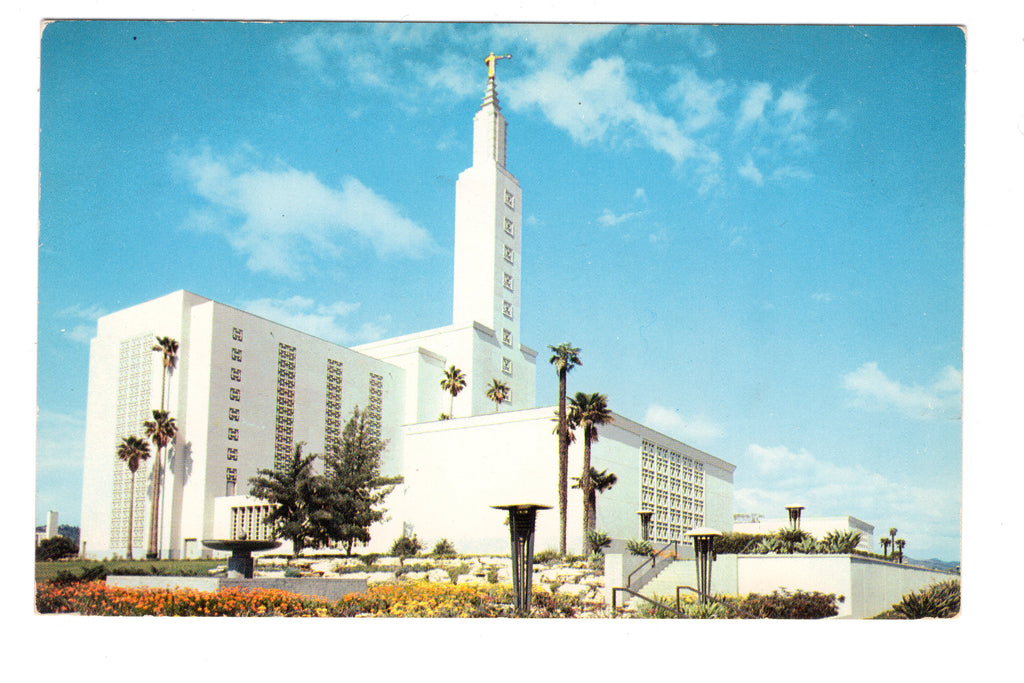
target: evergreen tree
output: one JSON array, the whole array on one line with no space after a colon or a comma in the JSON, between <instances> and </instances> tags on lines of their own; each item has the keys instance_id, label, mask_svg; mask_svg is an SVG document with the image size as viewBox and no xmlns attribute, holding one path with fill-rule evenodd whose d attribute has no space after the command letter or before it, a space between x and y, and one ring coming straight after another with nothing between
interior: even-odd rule
<instances>
[{"instance_id":1,"label":"evergreen tree","mask_svg":"<svg viewBox=\"0 0 1024 683\"><path fill-rule=\"evenodd\" d=\"M297 557L304 547L318 547L328 541L331 517L328 508L328 491L323 477L316 476L313 472L313 464L317 455L302 455L302 443L296 444L294 452L283 469L259 469L256 476L250 479L250 495L269 502L274 507L265 520L274 526L277 535L293 542L293 556Z\"/></svg>"},{"instance_id":2,"label":"evergreen tree","mask_svg":"<svg viewBox=\"0 0 1024 683\"><path fill-rule=\"evenodd\" d=\"M326 487L329 499L330 526L329 533L331 540L345 544L349 556L355 542L366 543L371 539L369 528L385 517L386 509L381 506L385 498L404 480L401 476L385 477L380 474L382 455L388 443L371 433L367 412L362 413L356 408L344 429L340 440L326 456Z\"/></svg>"}]
</instances>

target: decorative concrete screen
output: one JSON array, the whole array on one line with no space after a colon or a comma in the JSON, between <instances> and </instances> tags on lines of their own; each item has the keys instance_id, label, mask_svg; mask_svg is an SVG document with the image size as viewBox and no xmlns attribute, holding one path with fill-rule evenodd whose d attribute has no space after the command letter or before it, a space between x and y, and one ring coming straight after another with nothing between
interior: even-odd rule
<instances>
[{"instance_id":1,"label":"decorative concrete screen","mask_svg":"<svg viewBox=\"0 0 1024 683\"><path fill-rule=\"evenodd\" d=\"M686 541L685 532L704 525L704 475L703 464L645 439L641 445L640 471L641 477L640 508L654 512L651 528L652 540L656 542Z\"/></svg>"}]
</instances>

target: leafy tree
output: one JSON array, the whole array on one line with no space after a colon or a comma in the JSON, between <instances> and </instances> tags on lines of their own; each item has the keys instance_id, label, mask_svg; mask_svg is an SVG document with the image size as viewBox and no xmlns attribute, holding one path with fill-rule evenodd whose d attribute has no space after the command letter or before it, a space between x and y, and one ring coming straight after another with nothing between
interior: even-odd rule
<instances>
[{"instance_id":1,"label":"leafy tree","mask_svg":"<svg viewBox=\"0 0 1024 683\"><path fill-rule=\"evenodd\" d=\"M598 427L613 422L612 414L607 404L607 397L599 393L588 394L584 392L577 392L570 400L571 405L569 419L570 424L581 427L583 435L583 459L580 486L583 497L583 537L595 529L597 520L593 518L590 502L593 492L593 484L591 478L591 453L592 443L598 440Z\"/></svg>"},{"instance_id":2,"label":"leafy tree","mask_svg":"<svg viewBox=\"0 0 1024 683\"><path fill-rule=\"evenodd\" d=\"M349 556L355 542L367 543L371 538L369 530L371 525L383 519L387 511L381 505L386 497L404 480L402 476L384 477L380 474L382 455L387 445L372 433L367 413L362 413L356 408L344 429L340 440L326 456L326 484L329 494L328 507L331 519L329 536L331 540L345 544Z\"/></svg>"},{"instance_id":3,"label":"leafy tree","mask_svg":"<svg viewBox=\"0 0 1024 683\"><path fill-rule=\"evenodd\" d=\"M415 535L407 536L404 533L393 542L390 553L400 558L400 564L404 564L404 558L414 556L422 549L422 545Z\"/></svg>"},{"instance_id":4,"label":"leafy tree","mask_svg":"<svg viewBox=\"0 0 1024 683\"><path fill-rule=\"evenodd\" d=\"M274 526L276 534L293 542L293 557L297 557L304 547L318 546L328 539L327 531L330 514L326 509L326 489L322 478L313 474L313 465L317 455L302 455L302 443L295 445L294 453L282 469L259 469L256 477L250 478L250 495L266 501L273 506L265 521Z\"/></svg>"},{"instance_id":5,"label":"leafy tree","mask_svg":"<svg viewBox=\"0 0 1024 683\"><path fill-rule=\"evenodd\" d=\"M597 494L612 488L617 481L617 475L606 470L599 471L591 465L590 469L591 489L590 494L586 501L588 506L590 519L596 524L596 508ZM580 489L582 485L581 481L581 477L573 477L574 484L572 488L576 489Z\"/></svg>"},{"instance_id":6,"label":"leafy tree","mask_svg":"<svg viewBox=\"0 0 1024 683\"><path fill-rule=\"evenodd\" d=\"M58 560L67 557L72 557L78 554L78 545L71 540L63 536L58 535L50 538L43 539L36 548L35 557L36 561L41 561Z\"/></svg>"},{"instance_id":7,"label":"leafy tree","mask_svg":"<svg viewBox=\"0 0 1024 683\"><path fill-rule=\"evenodd\" d=\"M446 538L442 538L435 544L431 554L438 558L453 558L457 556L457 553L454 544Z\"/></svg>"},{"instance_id":8,"label":"leafy tree","mask_svg":"<svg viewBox=\"0 0 1024 683\"><path fill-rule=\"evenodd\" d=\"M579 355L580 349L566 342L549 348L553 353L549 362L555 366L559 381L558 412L558 477L559 523L559 554L566 555L566 530L568 483L568 465L569 433L566 409L567 375L572 368L582 364Z\"/></svg>"},{"instance_id":9,"label":"leafy tree","mask_svg":"<svg viewBox=\"0 0 1024 683\"><path fill-rule=\"evenodd\" d=\"M149 442L135 436L128 436L123 438L117 449L117 458L126 463L131 475L128 511L127 560L133 559L133 553L132 549L133 541L132 537L134 504L135 480L136 473L142 461L146 460L150 457Z\"/></svg>"},{"instance_id":10,"label":"leafy tree","mask_svg":"<svg viewBox=\"0 0 1024 683\"><path fill-rule=\"evenodd\" d=\"M149 539L147 557L154 557L158 556L159 519L161 484L161 454L166 447L174 438L177 428L174 418L170 417L169 412L163 409L152 411L153 419L144 423L145 434L153 442L157 449L153 470Z\"/></svg>"},{"instance_id":11,"label":"leafy tree","mask_svg":"<svg viewBox=\"0 0 1024 683\"><path fill-rule=\"evenodd\" d=\"M495 403L497 413L500 408L500 404L508 400L509 390L509 386L504 382L494 377L488 386L486 392L487 398Z\"/></svg>"},{"instance_id":12,"label":"leafy tree","mask_svg":"<svg viewBox=\"0 0 1024 683\"><path fill-rule=\"evenodd\" d=\"M448 413L449 418L453 416L453 404L454 398L466 387L466 377L464 373L453 364L449 368L443 371L443 377L440 382L441 388L450 394L450 407Z\"/></svg>"}]
</instances>

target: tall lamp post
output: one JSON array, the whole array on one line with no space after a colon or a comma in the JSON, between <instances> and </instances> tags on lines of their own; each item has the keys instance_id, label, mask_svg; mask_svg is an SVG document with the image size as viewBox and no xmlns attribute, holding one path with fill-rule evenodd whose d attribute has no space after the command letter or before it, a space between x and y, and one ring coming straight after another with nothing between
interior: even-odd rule
<instances>
[{"instance_id":1,"label":"tall lamp post","mask_svg":"<svg viewBox=\"0 0 1024 683\"><path fill-rule=\"evenodd\" d=\"M790 524L794 530L799 530L800 524L801 513L804 508L802 505L789 505L785 507L788 511Z\"/></svg>"},{"instance_id":2,"label":"tall lamp post","mask_svg":"<svg viewBox=\"0 0 1024 683\"><path fill-rule=\"evenodd\" d=\"M713 550L714 538L722 535L719 531L706 527L698 527L687 532L686 535L693 538L696 560L697 579L700 604L706 604L711 591L711 577L712 563L715 559Z\"/></svg>"},{"instance_id":3,"label":"tall lamp post","mask_svg":"<svg viewBox=\"0 0 1024 683\"><path fill-rule=\"evenodd\" d=\"M508 511L511 542L511 557L514 607L517 615L522 616L529 615L531 594L533 554L533 545L535 528L536 512L543 509L550 509L551 506L532 504L515 504L513 505L496 505L490 507Z\"/></svg>"},{"instance_id":4,"label":"tall lamp post","mask_svg":"<svg viewBox=\"0 0 1024 683\"><path fill-rule=\"evenodd\" d=\"M653 515L653 511L647 510L641 510L636 513L640 516L641 532L641 540L646 541L650 541L650 523Z\"/></svg>"}]
</instances>

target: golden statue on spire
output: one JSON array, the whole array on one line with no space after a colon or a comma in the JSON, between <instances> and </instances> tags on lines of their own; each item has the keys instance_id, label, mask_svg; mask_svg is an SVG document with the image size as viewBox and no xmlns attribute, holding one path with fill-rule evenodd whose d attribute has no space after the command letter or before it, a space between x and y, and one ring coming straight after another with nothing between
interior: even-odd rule
<instances>
[{"instance_id":1,"label":"golden statue on spire","mask_svg":"<svg viewBox=\"0 0 1024 683\"><path fill-rule=\"evenodd\" d=\"M496 56L492 51L484 60L488 67L488 78L493 79L495 75L494 65L497 59L512 59L512 54L498 55Z\"/></svg>"}]
</instances>

